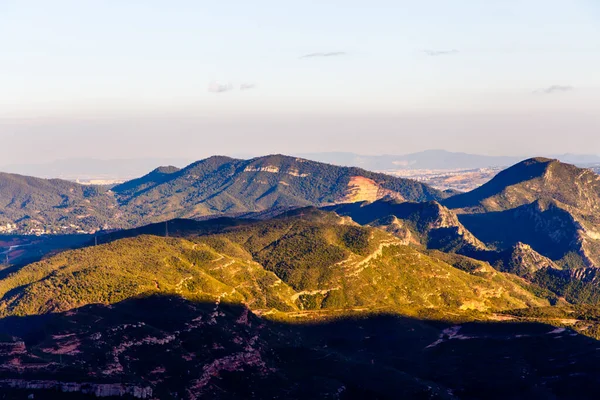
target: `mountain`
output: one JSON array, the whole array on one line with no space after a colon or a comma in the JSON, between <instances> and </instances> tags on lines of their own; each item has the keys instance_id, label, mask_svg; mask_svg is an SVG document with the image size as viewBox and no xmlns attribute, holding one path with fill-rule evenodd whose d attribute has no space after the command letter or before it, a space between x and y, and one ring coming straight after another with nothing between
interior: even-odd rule
<instances>
[{"instance_id":1,"label":"mountain","mask_svg":"<svg viewBox=\"0 0 600 400\"><path fill-rule=\"evenodd\" d=\"M241 160L218 156L196 162L181 170L166 174L155 171L137 180L124 183L113 188L121 207L130 215L140 216L138 221L147 223L172 218L190 218L223 213L234 214L267 210L273 208L283 208L330 204L340 202L374 200L387 196L404 200L417 201L440 200L448 195L416 181L375 173L356 168L340 167L282 155L272 155L248 160Z\"/></svg>"},{"instance_id":2,"label":"mountain","mask_svg":"<svg viewBox=\"0 0 600 400\"><path fill-rule=\"evenodd\" d=\"M254 221L225 218L203 221L171 220L168 238L147 234L159 230L161 223L128 231L125 239L109 235L105 244L65 252L17 270L0 281L0 391L12 398L51 398L62 395L83 399L107 396L137 398L292 398L423 398L448 399L507 398L588 398L600 388L596 340L577 333L593 334L600 325L595 315L576 309L550 307L541 290L512 275L495 271L488 263L438 251L428 252L405 246L401 240L377 228L360 226L349 218L314 208L288 211L275 218ZM537 322L570 321L571 329ZM441 207L425 202L425 209ZM395 203L378 205L394 209Z\"/></svg>"},{"instance_id":3,"label":"mountain","mask_svg":"<svg viewBox=\"0 0 600 400\"><path fill-rule=\"evenodd\" d=\"M531 279L540 271L551 270L560 270L561 268L548 258L543 256L534 250L529 245L519 242L501 254L502 255L494 265L495 268L504 272L508 272Z\"/></svg>"},{"instance_id":4,"label":"mountain","mask_svg":"<svg viewBox=\"0 0 600 400\"><path fill-rule=\"evenodd\" d=\"M505 167L519 162L524 157L504 156L490 156L440 150L428 150L409 154L397 155L367 155L345 152L319 152L296 154L294 156L326 163L343 166L363 168L367 170L378 171L410 169L439 170L474 169L493 167ZM159 165L174 165L180 167L190 164L193 160L182 158L153 158L113 159L73 158L57 160L43 163L28 163L0 165L0 170L5 172L48 179L80 180L85 181L95 180L114 181L123 181L133 179L142 175ZM581 167L598 167L600 163L600 156L596 155L576 154L549 154L547 157L558 159L563 162L574 164ZM240 154L234 158L252 158L256 155Z\"/></svg>"},{"instance_id":5,"label":"mountain","mask_svg":"<svg viewBox=\"0 0 600 400\"><path fill-rule=\"evenodd\" d=\"M99 236L99 244L64 252L9 272L0 279L0 392L11 398L94 398L98 397L216 399L247 398L421 398L446 399L511 398L593 398L600 388L598 342L600 335L600 314L594 307L577 305L599 299L591 270L577 280L561 285L565 273L575 273L560 268L522 243L507 251L506 264L496 266L460 255L427 249L436 233L447 229L469 235L455 215L437 202L412 203L387 200L288 210L275 217L257 220L224 217L200 221L179 219ZM373 225L393 216L420 241L415 246ZM178 171L162 170L154 174L157 181ZM546 289L552 286L564 299Z\"/></svg>"},{"instance_id":6,"label":"mountain","mask_svg":"<svg viewBox=\"0 0 600 400\"><path fill-rule=\"evenodd\" d=\"M360 226L348 219L318 210L304 210L301 214L291 213L266 221L256 221L222 227L221 233L205 235L206 230L183 232L181 237L136 236L78 250L67 251L42 261L28 265L0 280L0 315L29 315L63 311L93 303L111 304L128 298L151 293L178 294L193 300L221 299L246 305L256 312L298 312L302 310L332 311L364 307L417 312L428 307L485 310L503 310L545 303L509 277L489 269L485 274L472 275L445 262L403 245L401 241L381 230Z\"/></svg>"},{"instance_id":7,"label":"mountain","mask_svg":"<svg viewBox=\"0 0 600 400\"><path fill-rule=\"evenodd\" d=\"M417 244L428 248L465 254L487 250L486 246L465 228L454 213L435 201L418 203L412 202L401 202L391 199L383 199L373 202L363 202L340 204L323 208L329 211L334 211L340 215L348 216L360 224L375 226L386 230L403 239L408 244Z\"/></svg>"},{"instance_id":8,"label":"mountain","mask_svg":"<svg viewBox=\"0 0 600 400\"><path fill-rule=\"evenodd\" d=\"M442 204L458 213L463 225L486 244L502 248L506 248L521 242L531 245L536 251L556 261L570 262L571 266L600 266L600 176L589 170L580 168L554 160L542 158L534 158L522 162L499 173L494 179L473 191L443 200ZM579 260L573 265L573 259Z\"/></svg>"},{"instance_id":9,"label":"mountain","mask_svg":"<svg viewBox=\"0 0 600 400\"><path fill-rule=\"evenodd\" d=\"M376 155L374 156L351 153L337 153L333 152L327 153L314 153L298 154L302 157L337 165L354 166L377 171L392 170L415 169L432 169L436 170L471 169L508 166L520 161L521 157L511 157L478 155L459 152L453 152L442 150L427 150L425 151L402 155Z\"/></svg>"},{"instance_id":10,"label":"mountain","mask_svg":"<svg viewBox=\"0 0 600 400\"><path fill-rule=\"evenodd\" d=\"M117 201L107 189L99 186L87 186L56 179L49 180L12 174L0 173L0 225L5 226L7 224L16 225L20 231L25 232L33 231L37 232L66 233L82 230L93 230L101 228L106 225L114 226L119 224L119 218L116 212Z\"/></svg>"},{"instance_id":11,"label":"mountain","mask_svg":"<svg viewBox=\"0 0 600 400\"><path fill-rule=\"evenodd\" d=\"M489 182L470 192L455 196L443 203L449 207L455 209L479 207L486 211L500 211L513 208L539 200L556 201L570 207L581 208L592 208L598 205L596 201L600 193L600 177L587 169L583 169L551 159L543 158L533 158L521 162L499 173Z\"/></svg>"},{"instance_id":12,"label":"mountain","mask_svg":"<svg viewBox=\"0 0 600 400\"><path fill-rule=\"evenodd\" d=\"M111 188L79 184L57 179L49 180L4 173L0 174L0 226L12 225L4 230L14 230L18 233L53 233L92 232L102 229L126 228L179 217L200 217L219 214L237 214L281 208L328 204L342 201L373 200L386 196L414 201L440 200L450 195L418 182L354 168L339 167L286 156L268 156L249 160L241 160L224 157L213 157L194 163L183 169L171 166L159 167L146 175Z\"/></svg>"},{"instance_id":13,"label":"mountain","mask_svg":"<svg viewBox=\"0 0 600 400\"><path fill-rule=\"evenodd\" d=\"M297 154L301 157L332 164L358 167L376 171L397 170L465 170L495 167L505 167L518 163L524 157L506 156L492 156L472 154L460 152L452 152L444 150L426 150L420 152L402 155L363 155L354 153L334 152ZM561 154L547 156L568 163L575 164L582 167L589 167L600 164L600 156L596 155Z\"/></svg>"}]
</instances>

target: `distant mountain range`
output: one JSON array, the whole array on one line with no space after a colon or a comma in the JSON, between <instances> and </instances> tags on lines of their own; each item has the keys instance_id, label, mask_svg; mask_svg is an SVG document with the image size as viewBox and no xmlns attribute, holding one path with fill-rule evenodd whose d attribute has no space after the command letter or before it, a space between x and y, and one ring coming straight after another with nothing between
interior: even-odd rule
<instances>
[{"instance_id":1,"label":"distant mountain range","mask_svg":"<svg viewBox=\"0 0 600 400\"><path fill-rule=\"evenodd\" d=\"M309 153L299 154L301 157L337 165L354 166L376 171L397 170L414 170L418 169L429 170L440 170L473 169L492 167L506 167L514 164L526 158L521 156L493 156L479 155L441 150L429 150L405 155L363 155L352 153L335 152L319 153ZM551 155L547 157L580 166L588 166L600 164L600 156L590 155L564 154L560 155Z\"/></svg>"},{"instance_id":2,"label":"distant mountain range","mask_svg":"<svg viewBox=\"0 0 600 400\"><path fill-rule=\"evenodd\" d=\"M138 177L145 174L160 165L174 165L182 167L191 163L193 160L181 158L151 158L129 159L102 159L80 158L72 158L37 164L28 163L4 165L0 166L0 171L4 172L50 179L55 178L74 181L79 180L83 181L94 180L124 181Z\"/></svg>"},{"instance_id":3,"label":"distant mountain range","mask_svg":"<svg viewBox=\"0 0 600 400\"><path fill-rule=\"evenodd\" d=\"M493 167L508 167L528 157L520 156L489 156L439 150L428 150L404 155L364 155L347 152L326 152L304 153L294 154L297 157L340 166L357 167L372 171L411 170L441 170L474 169ZM124 181L136 178L143 175L161 165L172 165L182 168L195 160L180 158L101 159L72 158L37 164L29 163L0 165L0 171L5 172L50 179L54 178L87 181L91 180ZM600 156L594 155L562 154L551 154L546 157L583 167L590 167L595 165L600 169ZM233 158L253 158L252 156L244 155Z\"/></svg>"}]
</instances>

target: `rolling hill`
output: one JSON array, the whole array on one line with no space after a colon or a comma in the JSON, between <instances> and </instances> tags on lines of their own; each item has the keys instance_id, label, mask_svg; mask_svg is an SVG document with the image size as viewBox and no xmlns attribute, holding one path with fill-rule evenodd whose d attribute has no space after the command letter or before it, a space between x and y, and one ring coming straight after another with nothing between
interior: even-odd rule
<instances>
[{"instance_id":1,"label":"rolling hill","mask_svg":"<svg viewBox=\"0 0 600 400\"><path fill-rule=\"evenodd\" d=\"M16 225L21 232L28 232L32 230L53 233L70 233L81 230L87 231L101 229L106 226L117 227L122 225L117 210L117 201L106 188L95 186L86 186L71 182L55 179L49 180L12 174L0 173L0 225Z\"/></svg>"},{"instance_id":2,"label":"rolling hill","mask_svg":"<svg viewBox=\"0 0 600 400\"><path fill-rule=\"evenodd\" d=\"M356 308L402 310L415 313L428 308L471 310L501 310L545 304L546 300L538 298L511 277L495 271L490 267L481 266L475 275L402 244L400 240L378 229L360 226L335 214L314 210L306 215L284 215L275 219L226 227L218 235L188 232L181 237L162 237L145 235L113 241L102 245L62 253L50 258L24 267L0 280L0 315L32 315L49 312L63 311L93 303L110 304L140 295L157 293L178 294L193 300L219 300L247 305L256 312L338 311Z\"/></svg>"}]
</instances>

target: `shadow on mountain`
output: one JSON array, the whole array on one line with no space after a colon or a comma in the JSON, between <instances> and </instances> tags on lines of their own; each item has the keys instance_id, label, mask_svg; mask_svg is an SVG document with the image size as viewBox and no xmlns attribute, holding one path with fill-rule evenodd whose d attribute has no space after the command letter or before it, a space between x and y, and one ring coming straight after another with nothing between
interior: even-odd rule
<instances>
[{"instance_id":1,"label":"shadow on mountain","mask_svg":"<svg viewBox=\"0 0 600 400\"><path fill-rule=\"evenodd\" d=\"M576 248L578 226L568 212L551 204L544 204L538 201L506 211L491 212L476 214L463 214L459 216L460 222L478 238L487 244L495 245L505 249L515 245L519 242L526 243L541 254L555 260L560 259Z\"/></svg>"},{"instance_id":2,"label":"shadow on mountain","mask_svg":"<svg viewBox=\"0 0 600 400\"><path fill-rule=\"evenodd\" d=\"M63 251L78 248L85 246L90 243L91 236L86 234L70 234L65 235L51 235L43 236L21 235L0 235L0 263L5 260L7 250L8 252L9 265L0 269L0 279L3 279L11 273L30 263L36 262L46 257L49 257ZM13 250L9 250L13 245L19 245Z\"/></svg>"},{"instance_id":3,"label":"shadow on mountain","mask_svg":"<svg viewBox=\"0 0 600 400\"><path fill-rule=\"evenodd\" d=\"M0 320L0 392L7 398L26 398L32 393L36 398L92 398L95 394L145 398L254 398L429 399L574 399L595 398L600 387L600 358L597 341L570 331L536 323L453 323L388 315L374 315L308 323L306 319L282 322L262 319L241 306L210 302L192 302L176 296L153 296L127 300L110 306L90 305L63 313L24 317L10 317Z\"/></svg>"},{"instance_id":4,"label":"shadow on mountain","mask_svg":"<svg viewBox=\"0 0 600 400\"><path fill-rule=\"evenodd\" d=\"M85 245L90 246L95 243L100 244L109 243L121 239L135 237L143 235L182 237L201 236L224 233L229 230L254 224L260 224L262 220L290 218L297 217L307 221L317 221L324 222L327 218L331 220L336 218L333 213L324 212L313 206L294 208L277 208L261 213L248 213L238 216L212 216L201 220L181 218L150 224L135 228L106 233L99 235L94 239L88 241Z\"/></svg>"},{"instance_id":5,"label":"shadow on mountain","mask_svg":"<svg viewBox=\"0 0 600 400\"><path fill-rule=\"evenodd\" d=\"M216 217L204 220L182 219L174 219L162 222L146 225L136 228L112 232L97 236L96 240L97 244L103 244L112 242L116 240L144 235L184 237L190 235L199 236L219 233L228 228L249 224L255 221L237 218L225 217ZM93 245L95 240L90 240L87 245Z\"/></svg>"},{"instance_id":6,"label":"shadow on mountain","mask_svg":"<svg viewBox=\"0 0 600 400\"><path fill-rule=\"evenodd\" d=\"M498 173L491 181L469 192L450 197L441 203L451 209L477 206L483 199L497 195L510 186L519 184L535 178L543 176L549 165L555 160L539 157L523 161Z\"/></svg>"}]
</instances>

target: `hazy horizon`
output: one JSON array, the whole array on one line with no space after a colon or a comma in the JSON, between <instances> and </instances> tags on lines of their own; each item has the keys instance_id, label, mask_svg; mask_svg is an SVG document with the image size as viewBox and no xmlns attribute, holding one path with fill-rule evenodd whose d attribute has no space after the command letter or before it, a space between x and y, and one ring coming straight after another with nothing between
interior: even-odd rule
<instances>
[{"instance_id":1,"label":"hazy horizon","mask_svg":"<svg viewBox=\"0 0 600 400\"><path fill-rule=\"evenodd\" d=\"M406 154L434 148L488 155L519 156L572 153L600 155L600 73L600 4L592 0L554 1L392 1L361 2L355 1L284 4L266 0L235 5L198 1L158 2L83 2L71 0L22 2L11 0L0 3L0 134L4 150L0 165L49 161L81 157L98 159L161 158L199 159L215 154L285 154L341 151L365 154Z\"/></svg>"},{"instance_id":2,"label":"hazy horizon","mask_svg":"<svg viewBox=\"0 0 600 400\"><path fill-rule=\"evenodd\" d=\"M396 156L400 157L414 155L431 152L439 152L458 155L498 158L512 158L523 159L538 157L558 157L562 156L583 157L598 157L600 160L600 153L548 153L516 154L496 154L474 153L434 148L431 148L418 151L405 153L371 153L348 151L326 151L292 152L286 153L278 152L246 153L216 153L194 158L184 157L171 157L167 155L160 157L148 156L150 157L137 157L133 155L130 157L69 157L50 159L45 161L33 162L26 160L22 162L8 163L0 163L0 169L4 166L27 165L38 165L59 164L64 162L77 161L103 162L118 161L173 161L172 166L185 166L190 163L214 156L222 156L240 159L250 159L273 155L279 155L299 157L309 157L312 155L324 155L328 154L349 155L371 157L392 157ZM161 164L162 167L168 164Z\"/></svg>"}]
</instances>

